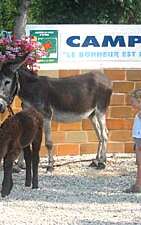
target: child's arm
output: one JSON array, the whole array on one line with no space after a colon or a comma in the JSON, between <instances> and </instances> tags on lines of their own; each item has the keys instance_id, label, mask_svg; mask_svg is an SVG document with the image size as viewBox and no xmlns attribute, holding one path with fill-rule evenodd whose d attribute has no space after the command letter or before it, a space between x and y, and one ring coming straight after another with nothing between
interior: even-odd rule
<instances>
[{"instance_id":1,"label":"child's arm","mask_svg":"<svg viewBox=\"0 0 141 225\"><path fill-rule=\"evenodd\" d=\"M138 116L141 120L141 111L138 112Z\"/></svg>"}]
</instances>

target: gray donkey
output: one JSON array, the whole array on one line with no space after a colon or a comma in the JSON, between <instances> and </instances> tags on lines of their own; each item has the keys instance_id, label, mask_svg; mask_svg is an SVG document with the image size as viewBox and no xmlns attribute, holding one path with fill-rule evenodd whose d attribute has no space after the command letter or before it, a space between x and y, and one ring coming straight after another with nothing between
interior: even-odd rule
<instances>
[{"instance_id":1,"label":"gray donkey","mask_svg":"<svg viewBox=\"0 0 141 225\"><path fill-rule=\"evenodd\" d=\"M89 118L93 125L95 129L99 142L96 158L92 161L91 165L99 169L105 168L106 162L106 155L108 136L108 132L106 127L105 118L106 111L109 105L112 92L112 83L107 76L102 73L92 71L80 76L71 77L56 79L58 78L51 78L43 76L37 76L23 65L26 57L21 57L12 62L3 64L0 73L0 112L4 112L6 108L11 102L14 96L18 95L23 103L23 107L26 108L33 106L40 112L42 113L44 119L43 119L45 135L45 143L48 150L48 164L47 169L52 171L54 161L53 157L52 148L53 147L51 135L51 122L52 120L64 122L64 123L78 121L84 119Z\"/></svg>"}]
</instances>

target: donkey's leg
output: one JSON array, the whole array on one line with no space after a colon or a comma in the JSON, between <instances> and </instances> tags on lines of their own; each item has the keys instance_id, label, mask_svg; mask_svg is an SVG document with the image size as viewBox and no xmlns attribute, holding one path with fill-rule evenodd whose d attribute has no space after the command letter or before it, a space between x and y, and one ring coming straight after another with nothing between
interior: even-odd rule
<instances>
[{"instance_id":1,"label":"donkey's leg","mask_svg":"<svg viewBox=\"0 0 141 225\"><path fill-rule=\"evenodd\" d=\"M96 159L89 165L95 167L98 169L104 169L106 165L106 155L107 147L108 135L108 131L106 126L105 117L105 113L103 113L97 110L95 113L95 115L91 117L91 120L96 132L99 142L97 152Z\"/></svg>"},{"instance_id":2,"label":"donkey's leg","mask_svg":"<svg viewBox=\"0 0 141 225\"><path fill-rule=\"evenodd\" d=\"M38 188L38 173L39 157L39 153L41 145L42 137L42 130L39 130L36 135L32 144L32 169L33 173L32 184L32 188Z\"/></svg>"},{"instance_id":3,"label":"donkey's leg","mask_svg":"<svg viewBox=\"0 0 141 225\"><path fill-rule=\"evenodd\" d=\"M98 122L99 122L100 132L101 130L100 135L100 141L101 143L100 147L101 147L97 152L97 154L96 159L100 162L106 162L106 154L107 150L108 134L108 130L106 126L106 122L105 113L99 112L98 112L96 114Z\"/></svg>"},{"instance_id":4,"label":"donkey's leg","mask_svg":"<svg viewBox=\"0 0 141 225\"><path fill-rule=\"evenodd\" d=\"M24 169L25 169L24 155L24 151L22 150L18 158L17 164L19 168Z\"/></svg>"},{"instance_id":5,"label":"donkey's leg","mask_svg":"<svg viewBox=\"0 0 141 225\"><path fill-rule=\"evenodd\" d=\"M30 146L27 146L27 147L23 149L24 153L24 157L26 166L26 173L25 186L29 187L30 185L31 187L31 151Z\"/></svg>"},{"instance_id":6,"label":"donkey's leg","mask_svg":"<svg viewBox=\"0 0 141 225\"><path fill-rule=\"evenodd\" d=\"M4 177L3 179L1 192L1 196L4 197L10 194L10 192L13 186L12 174L12 170L13 162L8 160L7 155L4 159L3 165L4 173Z\"/></svg>"},{"instance_id":7,"label":"donkey's leg","mask_svg":"<svg viewBox=\"0 0 141 225\"><path fill-rule=\"evenodd\" d=\"M53 145L51 135L51 119L44 119L43 125L44 123L45 138L45 144L48 150L48 160L47 171L52 171L53 169L54 160L53 157L53 153L52 148L53 150Z\"/></svg>"},{"instance_id":8,"label":"donkey's leg","mask_svg":"<svg viewBox=\"0 0 141 225\"><path fill-rule=\"evenodd\" d=\"M22 170L20 169L25 169L24 155L24 154L23 150L22 150L19 155L17 162L15 161L14 165L13 166L13 173L18 173Z\"/></svg>"}]
</instances>

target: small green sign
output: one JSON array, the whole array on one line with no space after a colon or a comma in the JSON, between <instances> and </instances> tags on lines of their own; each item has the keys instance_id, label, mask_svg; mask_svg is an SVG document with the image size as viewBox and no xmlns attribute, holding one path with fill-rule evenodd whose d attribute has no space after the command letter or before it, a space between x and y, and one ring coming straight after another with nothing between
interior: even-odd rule
<instances>
[{"instance_id":1,"label":"small green sign","mask_svg":"<svg viewBox=\"0 0 141 225\"><path fill-rule=\"evenodd\" d=\"M58 61L58 31L56 30L30 30L30 35L35 38L37 42L41 43L47 53L48 54L44 56L40 59L39 63L57 63Z\"/></svg>"}]
</instances>

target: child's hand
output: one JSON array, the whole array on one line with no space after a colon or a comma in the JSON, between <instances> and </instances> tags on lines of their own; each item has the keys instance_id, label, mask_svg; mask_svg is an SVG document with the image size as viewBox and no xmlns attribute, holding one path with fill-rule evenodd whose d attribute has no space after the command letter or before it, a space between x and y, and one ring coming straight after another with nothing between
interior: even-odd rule
<instances>
[{"instance_id":1,"label":"child's hand","mask_svg":"<svg viewBox=\"0 0 141 225\"><path fill-rule=\"evenodd\" d=\"M139 113L138 111L138 116L141 120L141 111Z\"/></svg>"}]
</instances>

